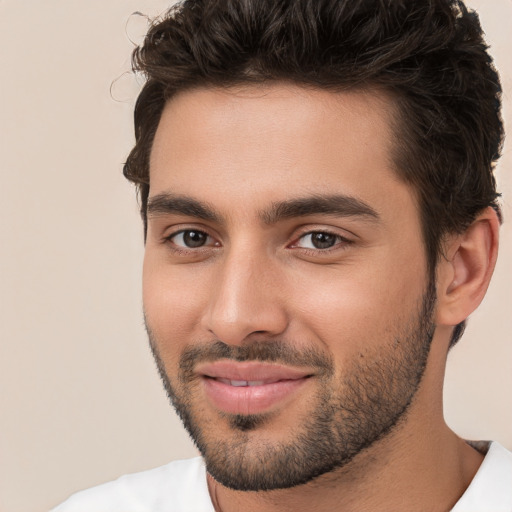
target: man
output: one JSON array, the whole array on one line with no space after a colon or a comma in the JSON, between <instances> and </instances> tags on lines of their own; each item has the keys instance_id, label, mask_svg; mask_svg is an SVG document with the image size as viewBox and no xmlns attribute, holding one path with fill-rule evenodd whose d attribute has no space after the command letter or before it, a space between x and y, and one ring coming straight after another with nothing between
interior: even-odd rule
<instances>
[{"instance_id":1,"label":"man","mask_svg":"<svg viewBox=\"0 0 512 512\"><path fill-rule=\"evenodd\" d=\"M151 346L168 395L203 457L175 463L79 493L55 511L324 511L512 511L512 455L497 443L470 443L461 439L445 425L442 408L442 383L448 350L462 336L465 321L483 299L496 262L500 216L493 171L502 143L499 79L485 48L477 16L458 1L406 2L402 0L200 0L183 2L151 28L142 47L134 55L135 68L148 77L135 110L136 143L125 166L125 175L137 184L145 228L144 311Z\"/></svg>"}]
</instances>

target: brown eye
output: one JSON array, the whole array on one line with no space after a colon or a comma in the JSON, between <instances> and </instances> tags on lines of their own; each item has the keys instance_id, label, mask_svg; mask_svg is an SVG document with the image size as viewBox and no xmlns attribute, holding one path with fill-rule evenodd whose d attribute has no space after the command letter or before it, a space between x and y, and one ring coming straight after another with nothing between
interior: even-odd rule
<instances>
[{"instance_id":1,"label":"brown eye","mask_svg":"<svg viewBox=\"0 0 512 512\"><path fill-rule=\"evenodd\" d=\"M173 235L170 239L174 244L181 247L190 248L197 248L202 247L207 244L211 242L209 235L201 231L193 230L184 230L180 232Z\"/></svg>"},{"instance_id":2,"label":"brown eye","mask_svg":"<svg viewBox=\"0 0 512 512\"><path fill-rule=\"evenodd\" d=\"M296 246L299 247L309 249L319 249L319 250L332 248L332 247L344 240L340 236L336 235L326 232L311 232L302 236Z\"/></svg>"},{"instance_id":3,"label":"brown eye","mask_svg":"<svg viewBox=\"0 0 512 512\"><path fill-rule=\"evenodd\" d=\"M327 233L323 233L320 232L311 234L311 242L314 247L318 249L326 249L334 246L337 240L337 236Z\"/></svg>"}]
</instances>

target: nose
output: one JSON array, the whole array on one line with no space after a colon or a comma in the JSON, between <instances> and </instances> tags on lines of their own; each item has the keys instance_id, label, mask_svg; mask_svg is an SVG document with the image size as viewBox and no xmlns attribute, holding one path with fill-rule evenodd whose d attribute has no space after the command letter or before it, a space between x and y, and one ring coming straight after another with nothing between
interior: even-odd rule
<instances>
[{"instance_id":1,"label":"nose","mask_svg":"<svg viewBox=\"0 0 512 512\"><path fill-rule=\"evenodd\" d=\"M204 313L203 324L218 340L230 345L240 345L254 337L259 339L277 337L285 331L288 324L286 309L283 299L282 278L279 273L276 262L272 263L270 258L261 255L249 254L247 250L238 252L233 250L216 265L216 272L209 298L209 304Z\"/></svg>"}]
</instances>

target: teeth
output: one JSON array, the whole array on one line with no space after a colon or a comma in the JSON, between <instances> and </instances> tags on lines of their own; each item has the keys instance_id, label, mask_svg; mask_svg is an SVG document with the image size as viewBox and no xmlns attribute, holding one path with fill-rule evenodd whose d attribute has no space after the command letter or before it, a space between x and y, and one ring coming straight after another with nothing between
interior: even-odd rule
<instances>
[{"instance_id":1,"label":"teeth","mask_svg":"<svg viewBox=\"0 0 512 512\"><path fill-rule=\"evenodd\" d=\"M249 386L260 386L264 385L264 381L254 381L232 380L228 382L231 383L229 384L236 387Z\"/></svg>"},{"instance_id":2,"label":"teeth","mask_svg":"<svg viewBox=\"0 0 512 512\"><path fill-rule=\"evenodd\" d=\"M264 381L257 381L235 380L230 380L226 379L218 378L219 381L225 384L227 384L236 387L258 386L260 386L264 385Z\"/></svg>"},{"instance_id":3,"label":"teeth","mask_svg":"<svg viewBox=\"0 0 512 512\"><path fill-rule=\"evenodd\" d=\"M231 380L230 383L233 386L238 387L247 386L249 385L248 381L240 380Z\"/></svg>"}]
</instances>

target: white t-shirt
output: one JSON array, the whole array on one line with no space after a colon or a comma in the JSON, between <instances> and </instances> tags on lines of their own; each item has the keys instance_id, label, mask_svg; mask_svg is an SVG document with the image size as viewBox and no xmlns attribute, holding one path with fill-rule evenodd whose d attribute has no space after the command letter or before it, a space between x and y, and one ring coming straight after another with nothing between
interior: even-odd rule
<instances>
[{"instance_id":1,"label":"white t-shirt","mask_svg":"<svg viewBox=\"0 0 512 512\"><path fill-rule=\"evenodd\" d=\"M63 503L50 512L214 512L207 485L205 466L201 457L191 459L178 461L147 471L123 476L114 481L76 493ZM512 512L512 453L508 451L497 442L492 442L482 463L471 484L451 512Z\"/></svg>"}]
</instances>

